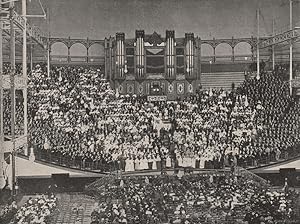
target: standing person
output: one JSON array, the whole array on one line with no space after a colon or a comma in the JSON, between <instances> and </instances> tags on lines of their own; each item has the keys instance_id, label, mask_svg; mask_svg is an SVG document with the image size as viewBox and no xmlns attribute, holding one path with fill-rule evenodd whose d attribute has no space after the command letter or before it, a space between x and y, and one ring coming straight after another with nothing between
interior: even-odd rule
<instances>
[{"instance_id":1,"label":"standing person","mask_svg":"<svg viewBox=\"0 0 300 224\"><path fill-rule=\"evenodd\" d=\"M48 192L47 192L49 197L52 195L56 196L55 195L55 193L57 193L58 186L54 183L53 183L49 185L48 188Z\"/></svg>"}]
</instances>

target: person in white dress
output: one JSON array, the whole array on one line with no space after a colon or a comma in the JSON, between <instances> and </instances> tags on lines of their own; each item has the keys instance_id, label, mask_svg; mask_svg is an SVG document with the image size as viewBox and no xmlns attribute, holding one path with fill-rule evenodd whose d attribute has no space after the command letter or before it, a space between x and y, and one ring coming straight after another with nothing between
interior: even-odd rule
<instances>
[{"instance_id":1,"label":"person in white dress","mask_svg":"<svg viewBox=\"0 0 300 224\"><path fill-rule=\"evenodd\" d=\"M159 154L156 155L156 160L157 164L161 164L161 158Z\"/></svg>"},{"instance_id":2,"label":"person in white dress","mask_svg":"<svg viewBox=\"0 0 300 224\"><path fill-rule=\"evenodd\" d=\"M199 168L203 168L202 169L204 168L206 159L202 156L201 155L200 160Z\"/></svg>"},{"instance_id":3,"label":"person in white dress","mask_svg":"<svg viewBox=\"0 0 300 224\"><path fill-rule=\"evenodd\" d=\"M148 164L148 160L146 158L142 158L144 159L141 159L140 164L140 168L141 170L145 170L149 169Z\"/></svg>"},{"instance_id":4,"label":"person in white dress","mask_svg":"<svg viewBox=\"0 0 300 224\"><path fill-rule=\"evenodd\" d=\"M136 172L138 170L140 170L140 160L141 159L137 158L135 160L135 168Z\"/></svg>"},{"instance_id":5,"label":"person in white dress","mask_svg":"<svg viewBox=\"0 0 300 224\"><path fill-rule=\"evenodd\" d=\"M152 166L152 170L157 170L157 159L153 156L152 162L153 160Z\"/></svg>"},{"instance_id":6,"label":"person in white dress","mask_svg":"<svg viewBox=\"0 0 300 224\"><path fill-rule=\"evenodd\" d=\"M171 163L171 159L169 155L167 155L166 162L166 167L170 168L171 167L172 167Z\"/></svg>"},{"instance_id":7,"label":"person in white dress","mask_svg":"<svg viewBox=\"0 0 300 224\"><path fill-rule=\"evenodd\" d=\"M192 168L196 168L196 157L192 157L191 160L191 166Z\"/></svg>"},{"instance_id":8,"label":"person in white dress","mask_svg":"<svg viewBox=\"0 0 300 224\"><path fill-rule=\"evenodd\" d=\"M126 172L134 171L134 162L132 158L130 157L126 159L125 169L125 173Z\"/></svg>"}]
</instances>

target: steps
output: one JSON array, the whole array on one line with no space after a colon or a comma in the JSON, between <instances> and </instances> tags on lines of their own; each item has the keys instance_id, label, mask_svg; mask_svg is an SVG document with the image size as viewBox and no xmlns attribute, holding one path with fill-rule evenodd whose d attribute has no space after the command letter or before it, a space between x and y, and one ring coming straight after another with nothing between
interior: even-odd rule
<instances>
[{"instance_id":1,"label":"steps","mask_svg":"<svg viewBox=\"0 0 300 224\"><path fill-rule=\"evenodd\" d=\"M57 195L58 199L58 208L51 221L51 224L75 224L73 223L90 224L91 222L91 215L94 205L96 201L83 194L59 194L61 195ZM73 209L75 208L79 209L77 210Z\"/></svg>"},{"instance_id":2,"label":"steps","mask_svg":"<svg viewBox=\"0 0 300 224\"><path fill-rule=\"evenodd\" d=\"M203 89L216 88L224 88L222 89L227 90L231 89L232 85L232 83L235 83L235 87L237 87L245 80L244 73L242 72L219 72L217 73L202 73L201 76L201 81L202 87Z\"/></svg>"}]
</instances>

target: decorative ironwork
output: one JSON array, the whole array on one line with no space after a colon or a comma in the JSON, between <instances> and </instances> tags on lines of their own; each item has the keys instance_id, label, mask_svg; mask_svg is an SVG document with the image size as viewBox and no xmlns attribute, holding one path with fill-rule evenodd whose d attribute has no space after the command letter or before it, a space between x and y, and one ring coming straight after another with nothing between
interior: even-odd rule
<instances>
[{"instance_id":1,"label":"decorative ironwork","mask_svg":"<svg viewBox=\"0 0 300 224\"><path fill-rule=\"evenodd\" d=\"M27 32L29 35L31 37L39 44L44 48L46 49L48 45L46 37L46 35L44 35L38 27L34 26L32 26L28 23L26 23ZM15 10L13 13L14 21L15 25L19 27L19 28L23 30L25 26L25 21L23 17L19 15Z\"/></svg>"},{"instance_id":2,"label":"decorative ironwork","mask_svg":"<svg viewBox=\"0 0 300 224\"><path fill-rule=\"evenodd\" d=\"M135 80L140 84L144 81L145 81L145 77L143 76L136 76Z\"/></svg>"},{"instance_id":3,"label":"decorative ironwork","mask_svg":"<svg viewBox=\"0 0 300 224\"><path fill-rule=\"evenodd\" d=\"M191 84L195 79L196 81L196 77L193 75L188 75L188 77L187 75L185 79Z\"/></svg>"},{"instance_id":4,"label":"decorative ironwork","mask_svg":"<svg viewBox=\"0 0 300 224\"><path fill-rule=\"evenodd\" d=\"M300 28L295 28L295 29L284 32L280 34L278 34L272 37L262 41L259 44L259 48L264 48L277 44L287 41L295 39L300 37ZM253 47L256 48L256 46Z\"/></svg>"},{"instance_id":5,"label":"decorative ironwork","mask_svg":"<svg viewBox=\"0 0 300 224\"><path fill-rule=\"evenodd\" d=\"M153 45L154 46L160 45L163 41L162 36L155 32L144 41L146 41Z\"/></svg>"},{"instance_id":6,"label":"decorative ironwork","mask_svg":"<svg viewBox=\"0 0 300 224\"><path fill-rule=\"evenodd\" d=\"M174 83L172 82L176 80L176 76L175 75L169 76L166 75L165 78L169 83Z\"/></svg>"}]
</instances>

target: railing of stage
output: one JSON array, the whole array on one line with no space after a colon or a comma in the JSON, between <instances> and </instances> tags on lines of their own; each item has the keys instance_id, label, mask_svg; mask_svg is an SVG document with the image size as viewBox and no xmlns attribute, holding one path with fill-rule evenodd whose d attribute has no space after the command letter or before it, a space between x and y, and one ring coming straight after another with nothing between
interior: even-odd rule
<instances>
[{"instance_id":1,"label":"railing of stage","mask_svg":"<svg viewBox=\"0 0 300 224\"><path fill-rule=\"evenodd\" d=\"M90 171L109 172L113 172L119 170L124 170L125 166L125 159L121 159L117 161L104 162L100 160L90 160L79 158L72 158L61 153L52 153L51 150L39 149L35 148L35 159L58 165L66 167L75 168ZM257 158L252 158L238 159L237 165L245 169L263 167L269 165L274 164L296 158L300 156L300 146L295 147L287 150L283 150L279 156L277 156L273 153L265 153ZM213 169L217 168L211 162L203 168L209 169ZM157 170L161 170L161 163L157 161ZM59 147L56 147L56 151L60 148L62 149L67 146L63 146ZM199 169L199 164L196 163L196 168ZM175 164L175 161L172 160L172 163ZM165 161L162 162L165 163Z\"/></svg>"}]
</instances>

